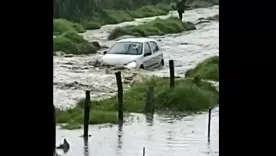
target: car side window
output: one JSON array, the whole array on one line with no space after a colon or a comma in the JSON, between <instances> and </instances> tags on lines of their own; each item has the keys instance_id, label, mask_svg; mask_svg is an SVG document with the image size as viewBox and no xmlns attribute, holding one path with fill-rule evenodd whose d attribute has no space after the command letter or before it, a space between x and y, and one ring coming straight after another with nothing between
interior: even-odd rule
<instances>
[{"instance_id":1,"label":"car side window","mask_svg":"<svg viewBox=\"0 0 276 156\"><path fill-rule=\"evenodd\" d=\"M150 46L148 42L147 41L144 45L144 54L149 54L147 53L151 54L152 53L151 50Z\"/></svg>"},{"instance_id":2,"label":"car side window","mask_svg":"<svg viewBox=\"0 0 276 156\"><path fill-rule=\"evenodd\" d=\"M150 44L152 48L153 52L157 52L159 49L159 48L156 42L150 41Z\"/></svg>"}]
</instances>

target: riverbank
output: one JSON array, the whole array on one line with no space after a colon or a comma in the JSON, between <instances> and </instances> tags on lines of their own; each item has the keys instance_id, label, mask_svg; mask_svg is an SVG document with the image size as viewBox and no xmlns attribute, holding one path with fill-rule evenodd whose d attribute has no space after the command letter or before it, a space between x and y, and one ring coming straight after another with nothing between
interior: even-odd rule
<instances>
[{"instance_id":1,"label":"riverbank","mask_svg":"<svg viewBox=\"0 0 276 156\"><path fill-rule=\"evenodd\" d=\"M132 86L129 90L125 91L124 96L124 111L126 116L130 113L144 113L144 110L149 86L154 87L154 91L155 111L159 113L166 111L178 111L188 113L188 114L203 111L217 104L218 98L218 92L216 88L209 83L197 78L187 79L180 79L176 80L175 84L176 88L170 89L169 84L169 78L164 78L153 77L145 82L138 83ZM118 123L117 110L117 96L98 101L91 101L91 109L90 124L98 124L109 123L114 124ZM77 103L76 107L70 109L64 110L56 109L56 119L57 123L63 124L61 128L72 129L80 128L83 122L83 112L84 100L82 99ZM195 68L202 67L202 63L201 63ZM207 72L213 73L209 69ZM205 60L210 60L210 58Z\"/></svg>"},{"instance_id":2,"label":"riverbank","mask_svg":"<svg viewBox=\"0 0 276 156\"><path fill-rule=\"evenodd\" d=\"M219 56L213 56L215 57L211 57L205 60L200 63L194 68L188 70L185 75L187 77L193 77L191 78L198 77L207 80L219 81Z\"/></svg>"},{"instance_id":3,"label":"riverbank","mask_svg":"<svg viewBox=\"0 0 276 156\"><path fill-rule=\"evenodd\" d=\"M156 18L156 19L152 21L141 25L135 26L128 26L115 28L109 35L108 38L108 40L112 40L117 38L121 36L128 35L136 36L140 37L144 37L156 35L162 35L174 33L179 33L184 31L195 30L196 28L194 24L190 22L183 22L179 20L180 19L173 17L169 17L171 18L164 19Z\"/></svg>"},{"instance_id":4,"label":"riverbank","mask_svg":"<svg viewBox=\"0 0 276 156\"><path fill-rule=\"evenodd\" d=\"M171 9L169 5L160 3L161 4L153 5L147 5L135 10L129 10L125 11L121 10L103 10L103 12L98 19L93 18L93 17L81 20L80 23L73 22L63 19L54 19L54 35L58 35L63 33L69 30L81 33L87 30L99 29L101 26L109 24L115 24L123 22L132 21L134 21L136 17L137 18L151 17L154 16L164 15L168 14Z\"/></svg>"}]
</instances>

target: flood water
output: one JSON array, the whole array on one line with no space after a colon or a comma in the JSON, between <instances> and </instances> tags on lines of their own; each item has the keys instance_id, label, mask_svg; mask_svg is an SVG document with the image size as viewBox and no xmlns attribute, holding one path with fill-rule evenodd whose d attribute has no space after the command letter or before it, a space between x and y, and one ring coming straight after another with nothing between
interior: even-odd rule
<instances>
[{"instance_id":1,"label":"flood water","mask_svg":"<svg viewBox=\"0 0 276 156\"><path fill-rule=\"evenodd\" d=\"M219 126L218 122L219 118L219 108L215 108L212 113L211 138L211 143L207 144L207 128L208 114L203 113L199 115L189 116L183 118L175 119L175 115L166 117L155 115L152 122L147 121L144 115L138 114L123 126L121 132L117 125L110 126L96 125L90 126L90 132L91 136L88 142L88 148L84 147L83 138L78 136L82 135L82 130L64 130L57 128L57 143L60 143L63 137L67 139L71 146L69 153L63 154L61 150L57 152L62 155L71 156L142 156L142 148L146 147L146 156L202 156L219 155L219 148L218 144L219 134ZM96 60L102 56L100 51L98 54L82 56L64 57L54 56L54 105L57 107L72 107L79 99L85 96L84 90L91 89L91 98L94 99L104 98L115 94L117 89L115 77L113 73L108 73L104 70L93 67L90 62ZM219 21L209 21L209 22L196 25L197 29L192 31L162 36L151 36L159 41L159 44L164 53L165 65L162 69L157 69L153 71L140 71L141 74L146 75L169 76L168 60L173 58L175 66L175 75L183 77L186 70L194 66L199 62L211 56L219 55ZM114 25L103 26L101 29L88 31L82 35L89 41L98 41L101 45L110 46L115 41L107 41L108 33L117 26L139 24L151 21L157 17L151 17L136 20L131 22L126 22ZM205 18L219 14L219 6L215 6L210 8L204 8L186 11L182 19L196 23L199 18ZM158 16L161 18L167 18L171 16L177 16L176 11L165 16ZM123 71L123 77L130 74ZM84 149L89 152L84 153Z\"/></svg>"},{"instance_id":2,"label":"flood water","mask_svg":"<svg viewBox=\"0 0 276 156\"><path fill-rule=\"evenodd\" d=\"M207 137L208 113L204 113L200 115L188 116L178 120L173 117L167 117L155 115L153 121L146 120L145 115L135 115L135 119L131 123L123 125L121 129L116 125L109 127L110 126L105 127L101 125L94 125L89 127L89 132L92 136L88 139L88 149L84 144L84 140L80 137L84 132L81 130L57 130L57 143L61 142L63 137L64 137L68 140L71 147L68 153L64 154L61 150L57 153L67 156L142 156L142 148L145 147L145 156L219 156L219 108L214 108L212 112L211 123L210 143L208 145Z\"/></svg>"},{"instance_id":3,"label":"flood water","mask_svg":"<svg viewBox=\"0 0 276 156\"><path fill-rule=\"evenodd\" d=\"M61 57L54 56L54 104L58 107L68 107L73 106L80 98L84 97L84 90L91 89L91 98L95 99L113 95L116 90L116 81L113 73L106 74L106 70L101 70L92 66L89 62L94 61L102 56L101 54L96 54L87 56ZM164 76L168 76L169 74L168 63L169 59L173 59L175 66L175 74L183 77L186 70L194 66L199 62L211 56L219 55L219 21L210 21L211 22L197 25L196 24L197 30L177 34L173 34L162 36L158 36L152 37L160 40L159 45L164 54L165 65L163 69L159 69L154 71L141 71L140 74L146 74ZM102 45L110 46L115 41L107 41L108 32L118 26L133 24L140 24L144 22L149 22L157 17L150 17L152 18L139 19L132 22L127 22L115 25L111 25L103 26L102 29L89 31L83 34L85 38L91 41L97 41ZM205 18L219 14L219 9L218 5L210 8L205 8L186 11L182 19L196 23L195 22L200 18ZM165 18L172 16L177 16L177 13L173 12L166 16L159 16ZM70 86L76 81L79 85Z\"/></svg>"}]
</instances>

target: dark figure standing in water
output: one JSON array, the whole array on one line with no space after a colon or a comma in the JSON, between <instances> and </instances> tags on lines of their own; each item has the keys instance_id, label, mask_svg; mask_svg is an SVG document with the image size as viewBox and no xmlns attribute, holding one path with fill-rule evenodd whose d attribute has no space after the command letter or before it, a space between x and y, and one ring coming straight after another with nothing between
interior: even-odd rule
<instances>
[{"instance_id":1,"label":"dark figure standing in water","mask_svg":"<svg viewBox=\"0 0 276 156\"><path fill-rule=\"evenodd\" d=\"M185 6L186 0L181 0L177 3L176 7L179 15L180 20L182 20L182 14L183 14L185 10Z\"/></svg>"}]
</instances>

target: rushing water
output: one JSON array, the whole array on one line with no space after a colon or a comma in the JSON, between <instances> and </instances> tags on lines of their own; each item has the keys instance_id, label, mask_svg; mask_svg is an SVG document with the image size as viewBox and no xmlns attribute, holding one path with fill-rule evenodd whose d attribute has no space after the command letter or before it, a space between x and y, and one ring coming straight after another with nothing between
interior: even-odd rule
<instances>
[{"instance_id":1,"label":"rushing water","mask_svg":"<svg viewBox=\"0 0 276 156\"><path fill-rule=\"evenodd\" d=\"M54 105L60 107L66 107L73 106L76 102L78 100L84 96L84 90L91 89L91 98L94 99L100 98L112 95L116 90L116 86L115 77L113 73L106 74L106 70L101 70L92 66L89 62L94 61L103 55L100 54L86 56L61 57L55 56L54 59ZM168 68L168 60L172 58L175 62L175 74L183 77L186 70L194 66L205 58L219 54L219 22L215 21L211 21L208 23L204 23L197 25L196 24L197 30L175 34L171 34L163 36L151 36L161 42L159 44L164 53L165 64L164 68L153 71L141 71L140 74L146 74L164 76L168 76L169 69ZM98 30L87 31L83 36L90 41L97 41L102 45L110 46L115 41L107 41L108 33L117 26L121 26L133 24L139 24L151 21L157 17L149 17L151 18L138 19L135 21L122 23L115 25L107 25ZM219 6L213 6L215 7L190 10L185 12L183 19L189 21L196 23L199 18L205 18L219 14ZM164 16L159 16L162 18L167 18L171 16L176 16L178 15L174 12ZM78 84L71 85L76 81Z\"/></svg>"},{"instance_id":2,"label":"rushing water","mask_svg":"<svg viewBox=\"0 0 276 156\"><path fill-rule=\"evenodd\" d=\"M211 143L207 144L207 123L208 115L205 113L197 115L176 119L177 115L169 116L163 116L155 115L153 121L148 121L144 115L136 114L134 120L125 124L121 129L116 125L110 126L96 125L90 126L89 132L92 136L88 139L88 146L84 146L83 138L81 138L82 130L62 130L57 127L57 142L61 141L64 136L69 142L71 147L68 153L62 154L62 151L58 151L61 155L72 156L142 156L142 148L146 147L146 156L200 156L219 155L218 137L218 133L219 108L215 108L212 113L211 136ZM86 56L60 57L54 56L54 104L58 107L69 107L74 105L76 101L84 96L84 90L91 89L91 99L101 98L112 95L116 92L116 83L114 73L108 73L104 70L91 66L90 62L99 58L103 55L99 54ZM197 63L210 56L219 55L219 22L215 21L196 25L197 30L177 34L173 34L162 36L151 36L160 41L159 45L164 52L165 66L161 69L157 69L153 71L139 71L145 75L168 76L169 72L168 65L168 60L172 58L175 62L175 69L176 75L183 77L186 70L196 65ZM114 25L107 25L98 30L88 31L82 35L89 41L97 41L102 45L110 46L115 41L107 41L108 33L117 26L140 24L151 21L157 17L151 17L136 20L131 22L126 22ZM215 6L210 8L204 8L186 11L182 19L196 23L199 18L205 18L219 14L219 7ZM167 18L171 16L178 16L174 11L166 16L160 16L160 18ZM123 77L131 73L123 72Z\"/></svg>"},{"instance_id":3,"label":"rushing water","mask_svg":"<svg viewBox=\"0 0 276 156\"><path fill-rule=\"evenodd\" d=\"M92 136L88 139L88 146L84 146L84 140L80 137L84 132L81 130L57 130L57 141L59 142L64 137L70 142L71 147L68 153L64 154L66 156L122 156L142 156L142 148L145 147L146 156L218 156L219 154L219 111L219 107L212 110L210 143L208 143L207 138L208 112L200 115L188 116L178 120L173 117L167 117L155 115L153 121L148 121L144 115L136 115L135 122L125 125L121 128L116 125L111 127L105 127L96 125L90 126L89 132ZM57 153L63 154L62 150ZM86 152L84 152L86 148Z\"/></svg>"}]
</instances>

